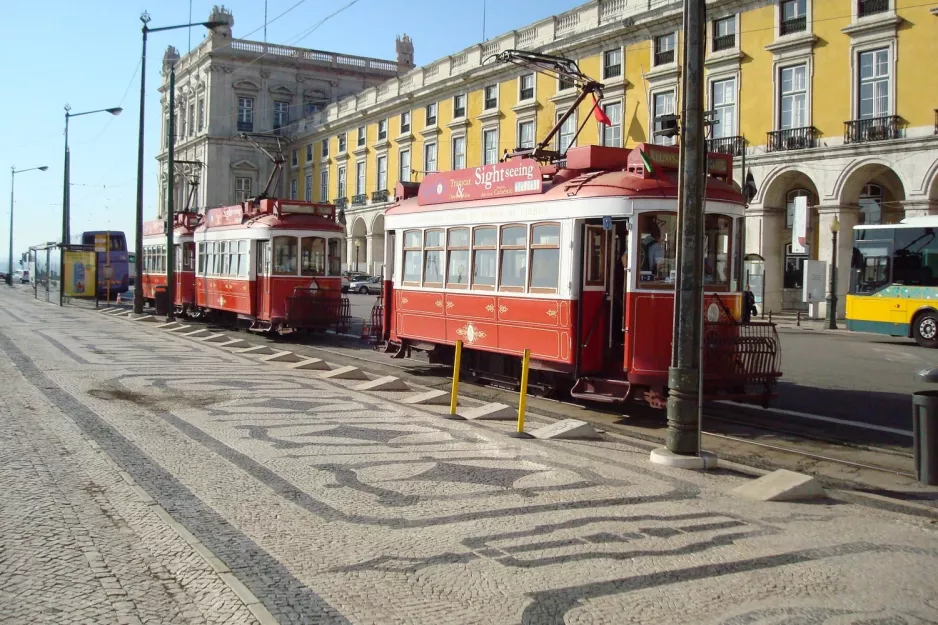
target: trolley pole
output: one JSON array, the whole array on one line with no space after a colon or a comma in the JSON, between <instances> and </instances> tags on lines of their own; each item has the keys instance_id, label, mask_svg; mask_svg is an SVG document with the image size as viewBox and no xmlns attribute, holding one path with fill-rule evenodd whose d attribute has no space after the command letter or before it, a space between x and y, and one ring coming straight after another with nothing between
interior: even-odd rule
<instances>
[{"instance_id":1,"label":"trolley pole","mask_svg":"<svg viewBox=\"0 0 938 625\"><path fill-rule=\"evenodd\" d=\"M174 321L175 281L174 219L174 164L175 114L174 101L175 85L175 69L173 65L170 71L169 92L168 154L167 165L168 185L166 207L166 260L167 294L168 301L167 320Z\"/></svg>"},{"instance_id":2,"label":"trolley pole","mask_svg":"<svg viewBox=\"0 0 938 625\"><path fill-rule=\"evenodd\" d=\"M702 281L702 247L706 154L704 143L703 59L705 39L705 0L685 0L683 29L685 46L683 67L684 77L683 109L681 123L680 159L682 166L679 183L680 217L678 283L672 339L673 343L673 356L669 374L669 396L667 402L667 422L666 447L669 452L682 455L696 455L699 450L698 430L699 376L701 364L698 350L701 338L702 303L700 296Z\"/></svg>"}]
</instances>

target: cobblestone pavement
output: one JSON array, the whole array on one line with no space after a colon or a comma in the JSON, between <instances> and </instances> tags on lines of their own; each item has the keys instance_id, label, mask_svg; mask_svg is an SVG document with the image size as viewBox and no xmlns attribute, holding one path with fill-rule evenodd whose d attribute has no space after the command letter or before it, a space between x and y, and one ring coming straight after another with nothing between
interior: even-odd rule
<instances>
[{"instance_id":1,"label":"cobblestone pavement","mask_svg":"<svg viewBox=\"0 0 938 625\"><path fill-rule=\"evenodd\" d=\"M728 492L747 478L728 472L690 473L649 465L647 448L619 439L589 442L514 440L505 436L506 426L443 420L438 411L401 405L390 392L362 393L308 371L296 371L107 315L6 296L0 303L0 371L8 385L0 401L0 622L233 623L274 620L284 623L519 623L906 624L938 622L938 527L923 520L846 504L770 504L739 501Z\"/></svg>"}]
</instances>

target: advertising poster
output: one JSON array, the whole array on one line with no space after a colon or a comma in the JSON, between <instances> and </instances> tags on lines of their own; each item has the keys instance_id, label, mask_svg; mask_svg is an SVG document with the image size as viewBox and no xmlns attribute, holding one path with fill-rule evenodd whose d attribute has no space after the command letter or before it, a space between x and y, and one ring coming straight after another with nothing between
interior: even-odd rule
<instances>
[{"instance_id":1,"label":"advertising poster","mask_svg":"<svg viewBox=\"0 0 938 625\"><path fill-rule=\"evenodd\" d=\"M807 243L806 239L807 233L807 198L802 196L794 199L794 210L792 232L792 254L807 254Z\"/></svg>"},{"instance_id":2,"label":"advertising poster","mask_svg":"<svg viewBox=\"0 0 938 625\"><path fill-rule=\"evenodd\" d=\"M65 251L64 268L64 295L71 297L94 297L96 289L96 252Z\"/></svg>"}]
</instances>

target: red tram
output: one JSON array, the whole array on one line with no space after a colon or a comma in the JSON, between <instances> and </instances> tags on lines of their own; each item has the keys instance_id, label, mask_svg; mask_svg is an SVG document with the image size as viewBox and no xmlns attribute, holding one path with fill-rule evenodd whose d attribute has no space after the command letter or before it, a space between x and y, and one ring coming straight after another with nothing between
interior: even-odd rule
<instances>
[{"instance_id":1,"label":"red tram","mask_svg":"<svg viewBox=\"0 0 938 625\"><path fill-rule=\"evenodd\" d=\"M525 157L473 169L429 174L418 184L398 184L398 203L387 210L383 337L401 355L412 349L427 350L434 361L450 361L456 340L464 343L463 366L468 374L501 384L517 384L524 349L531 349L531 383L545 390L562 389L577 398L598 401L623 401L633 395L661 408L665 397L670 360L678 245L677 186L678 148L643 143L633 149L593 146L569 148L565 160L550 165ZM704 393L767 401L780 374L778 337L772 324L741 324L744 198L732 183L732 157L709 153L704 224Z\"/></svg>"},{"instance_id":2,"label":"red tram","mask_svg":"<svg viewBox=\"0 0 938 625\"><path fill-rule=\"evenodd\" d=\"M193 310L195 302L194 231L201 224L202 215L194 212L183 212L175 215L173 236L175 247L175 276L174 305L182 314ZM150 305L154 304L156 288L167 286L165 220L157 220L144 223L143 240L143 274L142 289L144 301Z\"/></svg>"},{"instance_id":3,"label":"red tram","mask_svg":"<svg viewBox=\"0 0 938 625\"><path fill-rule=\"evenodd\" d=\"M194 278L189 282L177 277L177 288L186 290L176 295L176 305L181 313L225 323L248 325L251 330L283 333L300 330L322 330L347 323L349 301L341 295L341 251L344 244L344 228L337 222L334 205L272 199L260 199L239 205L209 209L195 228L189 223L187 232L182 237L177 225L177 272L181 265L183 277L188 266ZM154 243L154 272L145 274L144 283L158 283L160 269L165 283L165 246ZM145 298L152 299L152 291L145 291ZM192 246L186 249L188 235Z\"/></svg>"}]
</instances>

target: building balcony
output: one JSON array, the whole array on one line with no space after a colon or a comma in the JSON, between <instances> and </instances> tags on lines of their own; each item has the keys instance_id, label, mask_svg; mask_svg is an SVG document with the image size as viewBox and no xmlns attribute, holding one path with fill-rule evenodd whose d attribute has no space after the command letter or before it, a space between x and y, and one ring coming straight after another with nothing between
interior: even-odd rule
<instances>
[{"instance_id":1,"label":"building balcony","mask_svg":"<svg viewBox=\"0 0 938 625\"><path fill-rule=\"evenodd\" d=\"M790 151L817 147L818 131L813 127L796 128L767 132L767 152L786 151Z\"/></svg>"},{"instance_id":2,"label":"building balcony","mask_svg":"<svg viewBox=\"0 0 938 625\"><path fill-rule=\"evenodd\" d=\"M379 190L373 192L371 199L372 203L383 203L389 200L389 190Z\"/></svg>"},{"instance_id":3,"label":"building balcony","mask_svg":"<svg viewBox=\"0 0 938 625\"><path fill-rule=\"evenodd\" d=\"M730 155L734 157L738 157L742 156L745 150L745 146L746 142L744 137L740 136L727 137L711 139L707 140L707 151L713 153L718 153Z\"/></svg>"},{"instance_id":4,"label":"building balcony","mask_svg":"<svg viewBox=\"0 0 938 625\"><path fill-rule=\"evenodd\" d=\"M654 65L659 66L673 63L675 58L675 54L673 48L672 50L662 51L656 51L654 55Z\"/></svg>"},{"instance_id":5,"label":"building balcony","mask_svg":"<svg viewBox=\"0 0 938 625\"><path fill-rule=\"evenodd\" d=\"M779 25L779 35L783 36L806 31L807 25L807 21L806 16L799 17L781 21Z\"/></svg>"},{"instance_id":6,"label":"building balcony","mask_svg":"<svg viewBox=\"0 0 938 625\"><path fill-rule=\"evenodd\" d=\"M333 199L333 203L337 209L341 210L347 208L348 204L348 199L344 197L340 198Z\"/></svg>"},{"instance_id":7,"label":"building balcony","mask_svg":"<svg viewBox=\"0 0 938 625\"><path fill-rule=\"evenodd\" d=\"M240 132L253 132L253 121L237 121L237 130Z\"/></svg>"},{"instance_id":8,"label":"building balcony","mask_svg":"<svg viewBox=\"0 0 938 625\"><path fill-rule=\"evenodd\" d=\"M351 201L351 206L362 206L366 205L367 201L367 194L358 194L352 196Z\"/></svg>"},{"instance_id":9,"label":"building balcony","mask_svg":"<svg viewBox=\"0 0 938 625\"><path fill-rule=\"evenodd\" d=\"M895 139L901 138L901 118L894 115L849 121L845 122L844 143L849 144Z\"/></svg>"},{"instance_id":10,"label":"building balcony","mask_svg":"<svg viewBox=\"0 0 938 625\"><path fill-rule=\"evenodd\" d=\"M858 0L857 9L857 13L858 17L864 17L875 14L887 12L889 9L889 0Z\"/></svg>"},{"instance_id":11,"label":"building balcony","mask_svg":"<svg viewBox=\"0 0 938 625\"><path fill-rule=\"evenodd\" d=\"M731 49L735 47L736 43L736 38L735 34L729 34L727 35L714 37L712 43L712 51L715 52Z\"/></svg>"}]
</instances>

